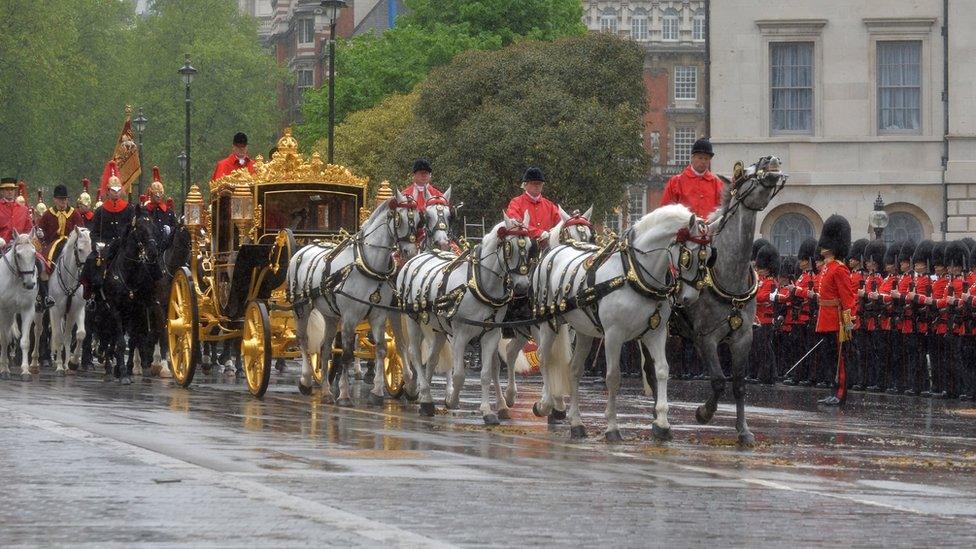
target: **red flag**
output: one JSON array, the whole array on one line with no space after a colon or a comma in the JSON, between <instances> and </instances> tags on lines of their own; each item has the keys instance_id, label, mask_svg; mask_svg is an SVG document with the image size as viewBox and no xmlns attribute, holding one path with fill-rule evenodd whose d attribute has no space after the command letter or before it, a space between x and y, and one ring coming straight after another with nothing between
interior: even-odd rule
<instances>
[{"instance_id":1,"label":"red flag","mask_svg":"<svg viewBox=\"0 0 976 549\"><path fill-rule=\"evenodd\" d=\"M138 178L141 173L141 165L139 160L138 147L133 138L133 132L131 126L131 107L126 106L124 123L118 139L115 146L111 160L115 161L118 176L126 193L131 193L133 184ZM104 193L107 188L107 181L110 174L108 165L106 165L100 187L100 192Z\"/></svg>"}]
</instances>

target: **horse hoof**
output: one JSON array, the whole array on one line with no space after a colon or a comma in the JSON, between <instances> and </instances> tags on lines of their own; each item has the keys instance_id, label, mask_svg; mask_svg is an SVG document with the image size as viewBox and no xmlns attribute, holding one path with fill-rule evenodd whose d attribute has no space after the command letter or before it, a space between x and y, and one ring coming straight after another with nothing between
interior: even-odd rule
<instances>
[{"instance_id":1,"label":"horse hoof","mask_svg":"<svg viewBox=\"0 0 976 549\"><path fill-rule=\"evenodd\" d=\"M419 406L419 415L426 417L433 417L435 414L435 407L433 402L422 402Z\"/></svg>"},{"instance_id":2,"label":"horse hoof","mask_svg":"<svg viewBox=\"0 0 976 549\"><path fill-rule=\"evenodd\" d=\"M445 399L444 404L445 408L451 410L457 409L459 406L457 402L453 403L449 400Z\"/></svg>"},{"instance_id":3,"label":"horse hoof","mask_svg":"<svg viewBox=\"0 0 976 549\"><path fill-rule=\"evenodd\" d=\"M510 420L511 418L511 412L509 408L503 408L498 410L497 415L499 419L506 420Z\"/></svg>"},{"instance_id":4,"label":"horse hoof","mask_svg":"<svg viewBox=\"0 0 976 549\"><path fill-rule=\"evenodd\" d=\"M619 430L616 429L605 432L605 438L606 442L611 443L618 443L623 442L623 438Z\"/></svg>"},{"instance_id":5,"label":"horse hoof","mask_svg":"<svg viewBox=\"0 0 976 549\"><path fill-rule=\"evenodd\" d=\"M539 402L535 402L532 407L532 411L535 416L540 417L542 417L546 414L543 414L541 410L540 404Z\"/></svg>"},{"instance_id":6,"label":"horse hoof","mask_svg":"<svg viewBox=\"0 0 976 549\"><path fill-rule=\"evenodd\" d=\"M738 439L738 445L742 448L754 448L756 444L755 436L751 432L747 432L739 434Z\"/></svg>"},{"instance_id":7,"label":"horse hoof","mask_svg":"<svg viewBox=\"0 0 976 549\"><path fill-rule=\"evenodd\" d=\"M121 379L121 384L124 385L130 385L132 382L130 377L126 376Z\"/></svg>"},{"instance_id":8,"label":"horse hoof","mask_svg":"<svg viewBox=\"0 0 976 549\"><path fill-rule=\"evenodd\" d=\"M367 395L367 404L375 406L382 406L384 402L384 398L382 396L378 396L371 392Z\"/></svg>"},{"instance_id":9,"label":"horse hoof","mask_svg":"<svg viewBox=\"0 0 976 549\"><path fill-rule=\"evenodd\" d=\"M576 440L581 440L587 438L586 428L582 425L576 425L572 426L570 431L571 439Z\"/></svg>"},{"instance_id":10,"label":"horse hoof","mask_svg":"<svg viewBox=\"0 0 976 549\"><path fill-rule=\"evenodd\" d=\"M299 382L298 385L299 390L302 395L306 395L307 396L311 394L312 392L312 388L309 384L308 386L303 384L304 383Z\"/></svg>"},{"instance_id":11,"label":"horse hoof","mask_svg":"<svg viewBox=\"0 0 976 549\"><path fill-rule=\"evenodd\" d=\"M699 424L706 424L710 422L712 418L712 414L706 414L704 406L700 406L696 408L695 416L696 420Z\"/></svg>"},{"instance_id":12,"label":"horse hoof","mask_svg":"<svg viewBox=\"0 0 976 549\"><path fill-rule=\"evenodd\" d=\"M661 427L656 424L652 424L652 434L655 439L659 441L670 441L673 439L673 435L671 429L669 428L666 429Z\"/></svg>"},{"instance_id":13,"label":"horse hoof","mask_svg":"<svg viewBox=\"0 0 976 549\"><path fill-rule=\"evenodd\" d=\"M550 415L550 417L558 421L566 420L567 415L566 410L559 410L553 409Z\"/></svg>"},{"instance_id":14,"label":"horse hoof","mask_svg":"<svg viewBox=\"0 0 976 549\"><path fill-rule=\"evenodd\" d=\"M65 370L61 369L57 369L55 373L56 376L59 377L63 377L67 374L65 374Z\"/></svg>"},{"instance_id":15,"label":"horse hoof","mask_svg":"<svg viewBox=\"0 0 976 549\"><path fill-rule=\"evenodd\" d=\"M275 365L276 370L280 373L280 374L285 372L286 368L286 361L283 359L277 359Z\"/></svg>"},{"instance_id":16,"label":"horse hoof","mask_svg":"<svg viewBox=\"0 0 976 549\"><path fill-rule=\"evenodd\" d=\"M506 406L510 408L514 407L516 403L517 397L514 395L507 395L503 398L505 398Z\"/></svg>"},{"instance_id":17,"label":"horse hoof","mask_svg":"<svg viewBox=\"0 0 976 549\"><path fill-rule=\"evenodd\" d=\"M555 412L557 411L553 410L547 418L547 422L550 426L551 425L559 424L561 421L558 417ZM565 417L565 414L562 416Z\"/></svg>"},{"instance_id":18,"label":"horse hoof","mask_svg":"<svg viewBox=\"0 0 976 549\"><path fill-rule=\"evenodd\" d=\"M354 379L358 381L362 381L363 380L363 376L362 372L356 372L354 376Z\"/></svg>"},{"instance_id":19,"label":"horse hoof","mask_svg":"<svg viewBox=\"0 0 976 549\"><path fill-rule=\"evenodd\" d=\"M162 370L162 364L156 363L157 364L152 364L150 367L150 372L151 376L158 377L159 377Z\"/></svg>"},{"instance_id":20,"label":"horse hoof","mask_svg":"<svg viewBox=\"0 0 976 549\"><path fill-rule=\"evenodd\" d=\"M1 373L0 374L0 380L9 380L10 378L10 373L8 372L3 372Z\"/></svg>"},{"instance_id":21,"label":"horse hoof","mask_svg":"<svg viewBox=\"0 0 976 549\"><path fill-rule=\"evenodd\" d=\"M415 402L419 397L419 392L415 389L411 391L411 390L405 387L403 395L407 401L411 402Z\"/></svg>"},{"instance_id":22,"label":"horse hoof","mask_svg":"<svg viewBox=\"0 0 976 549\"><path fill-rule=\"evenodd\" d=\"M346 397L342 397L344 398L339 398L336 403L339 407L344 407L351 408L354 406L353 402L350 398Z\"/></svg>"},{"instance_id":23,"label":"horse hoof","mask_svg":"<svg viewBox=\"0 0 976 549\"><path fill-rule=\"evenodd\" d=\"M79 364L74 362L69 361L67 366L69 370L74 371L78 371L79 369Z\"/></svg>"},{"instance_id":24,"label":"horse hoof","mask_svg":"<svg viewBox=\"0 0 976 549\"><path fill-rule=\"evenodd\" d=\"M487 414L482 417L486 426L495 426L500 425L499 417L495 414Z\"/></svg>"},{"instance_id":25,"label":"horse hoof","mask_svg":"<svg viewBox=\"0 0 976 549\"><path fill-rule=\"evenodd\" d=\"M31 374L27 373L22 373L21 376L21 380L25 382L29 382L33 380Z\"/></svg>"}]
</instances>

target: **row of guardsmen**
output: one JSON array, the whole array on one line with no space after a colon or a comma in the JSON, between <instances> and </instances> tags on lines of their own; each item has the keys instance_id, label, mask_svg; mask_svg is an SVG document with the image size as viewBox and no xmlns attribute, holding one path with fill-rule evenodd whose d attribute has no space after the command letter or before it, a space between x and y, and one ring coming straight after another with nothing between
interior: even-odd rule
<instances>
[{"instance_id":1,"label":"row of guardsmen","mask_svg":"<svg viewBox=\"0 0 976 549\"><path fill-rule=\"evenodd\" d=\"M846 351L846 385L849 390L940 398L976 399L976 273L971 260L976 257L976 240L968 238L954 242L900 241L887 245L881 240L855 240L846 259L850 272L850 283L855 295L853 342ZM815 330L822 264L814 238L801 243L797 256L781 257L774 245L760 238L753 245L753 259L760 281L748 380L755 383L829 387L835 382L836 357L825 356L823 338Z\"/></svg>"}]
</instances>

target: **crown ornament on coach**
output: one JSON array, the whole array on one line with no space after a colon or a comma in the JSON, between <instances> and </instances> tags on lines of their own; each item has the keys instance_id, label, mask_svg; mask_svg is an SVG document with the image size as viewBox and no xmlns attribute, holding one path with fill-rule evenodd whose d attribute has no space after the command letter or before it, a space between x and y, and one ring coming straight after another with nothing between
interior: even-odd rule
<instances>
[{"instance_id":1,"label":"crown ornament on coach","mask_svg":"<svg viewBox=\"0 0 976 549\"><path fill-rule=\"evenodd\" d=\"M835 258L841 260L848 257L851 247L851 228L849 222L842 216L835 214L829 217L825 222L817 246L817 250L828 250L833 253Z\"/></svg>"}]
</instances>

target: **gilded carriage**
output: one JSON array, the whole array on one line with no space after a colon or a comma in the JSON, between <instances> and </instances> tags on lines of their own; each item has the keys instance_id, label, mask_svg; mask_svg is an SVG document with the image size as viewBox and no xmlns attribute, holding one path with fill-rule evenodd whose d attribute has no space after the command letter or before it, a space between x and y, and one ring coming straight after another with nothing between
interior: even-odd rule
<instances>
[{"instance_id":1,"label":"gilded carriage","mask_svg":"<svg viewBox=\"0 0 976 549\"><path fill-rule=\"evenodd\" d=\"M285 284L288 262L299 246L317 240L336 240L356 232L371 210L366 206L367 180L356 176L344 167L323 163L317 152L307 158L299 152L297 141L286 128L270 161L257 156L253 175L243 168L210 183L208 209L197 185L192 186L186 197L184 221L191 235L191 263L175 274L170 295L167 322L173 379L188 388L201 361L203 344L239 339L244 372L250 393L261 398L268 387L273 362L299 357L293 313L286 297ZM381 373L388 392L396 398L402 393L401 367L392 336L388 329L386 364L376 366L377 379ZM371 360L375 357L375 344L368 336L368 324L361 325L355 357ZM314 376L320 384L332 362L311 356ZM379 201L389 197L390 190L384 182L376 196Z\"/></svg>"}]
</instances>

